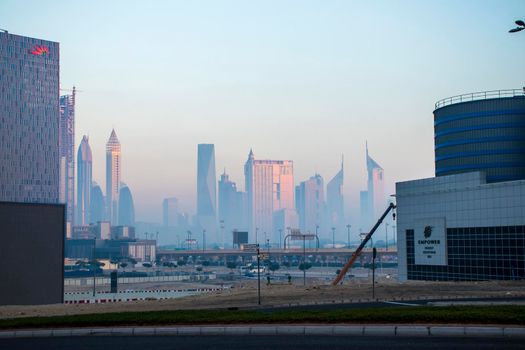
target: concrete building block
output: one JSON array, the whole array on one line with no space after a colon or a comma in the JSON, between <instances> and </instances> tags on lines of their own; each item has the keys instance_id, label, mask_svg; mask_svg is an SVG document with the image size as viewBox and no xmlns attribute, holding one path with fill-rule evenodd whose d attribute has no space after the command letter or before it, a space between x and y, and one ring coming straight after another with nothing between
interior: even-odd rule
<instances>
[{"instance_id":1,"label":"concrete building block","mask_svg":"<svg viewBox=\"0 0 525 350\"><path fill-rule=\"evenodd\" d=\"M525 337L525 327L505 327L503 330L504 336L519 337Z\"/></svg>"},{"instance_id":2,"label":"concrete building block","mask_svg":"<svg viewBox=\"0 0 525 350\"><path fill-rule=\"evenodd\" d=\"M255 326L250 328L250 334L255 335L276 335L277 333L277 328L279 327L271 326Z\"/></svg>"},{"instance_id":3,"label":"concrete building block","mask_svg":"<svg viewBox=\"0 0 525 350\"><path fill-rule=\"evenodd\" d=\"M32 336L33 337L49 337L53 336L53 330L51 329L47 329L43 330L34 330Z\"/></svg>"},{"instance_id":4,"label":"concrete building block","mask_svg":"<svg viewBox=\"0 0 525 350\"><path fill-rule=\"evenodd\" d=\"M364 330L364 326L356 326L352 325L350 326L333 326L332 329L332 333L335 335L363 335Z\"/></svg>"},{"instance_id":5,"label":"concrete building block","mask_svg":"<svg viewBox=\"0 0 525 350\"><path fill-rule=\"evenodd\" d=\"M395 336L395 326L365 326L364 329L364 335L376 335L391 336Z\"/></svg>"},{"instance_id":6,"label":"concrete building block","mask_svg":"<svg viewBox=\"0 0 525 350\"><path fill-rule=\"evenodd\" d=\"M429 328L425 326L397 326L396 329L396 335L399 336L426 336L430 335L429 330Z\"/></svg>"},{"instance_id":7,"label":"concrete building block","mask_svg":"<svg viewBox=\"0 0 525 350\"><path fill-rule=\"evenodd\" d=\"M277 334L282 335L288 334L295 335L301 335L305 334L305 328L306 327L302 326L284 325L282 326L278 326L277 329Z\"/></svg>"},{"instance_id":8,"label":"concrete building block","mask_svg":"<svg viewBox=\"0 0 525 350\"><path fill-rule=\"evenodd\" d=\"M430 327L429 330L430 335L435 336L461 336L465 335L465 327L456 326L452 327L443 327L437 326L435 327Z\"/></svg>"},{"instance_id":9,"label":"concrete building block","mask_svg":"<svg viewBox=\"0 0 525 350\"><path fill-rule=\"evenodd\" d=\"M208 327L201 327L200 332L203 335L223 335L225 332L225 328L223 327L212 326Z\"/></svg>"},{"instance_id":10,"label":"concrete building block","mask_svg":"<svg viewBox=\"0 0 525 350\"><path fill-rule=\"evenodd\" d=\"M246 335L250 334L250 327L244 326L228 326L224 328L224 333L227 335Z\"/></svg>"}]
</instances>

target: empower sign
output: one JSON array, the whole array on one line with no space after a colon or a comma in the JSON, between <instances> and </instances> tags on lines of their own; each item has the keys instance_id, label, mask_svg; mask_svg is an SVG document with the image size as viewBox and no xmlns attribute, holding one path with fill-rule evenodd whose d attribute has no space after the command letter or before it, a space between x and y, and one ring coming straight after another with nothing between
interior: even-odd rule
<instances>
[{"instance_id":1,"label":"empower sign","mask_svg":"<svg viewBox=\"0 0 525 350\"><path fill-rule=\"evenodd\" d=\"M441 217L442 218L429 218L417 220L414 227L414 241L415 263L417 265L447 265L447 252L446 231L445 218Z\"/></svg>"}]
</instances>

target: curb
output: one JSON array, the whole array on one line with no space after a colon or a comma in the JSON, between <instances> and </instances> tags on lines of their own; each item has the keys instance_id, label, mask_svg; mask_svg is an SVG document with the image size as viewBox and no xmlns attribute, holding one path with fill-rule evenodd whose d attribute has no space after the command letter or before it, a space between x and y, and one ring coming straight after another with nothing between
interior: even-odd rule
<instances>
[{"instance_id":1,"label":"curb","mask_svg":"<svg viewBox=\"0 0 525 350\"><path fill-rule=\"evenodd\" d=\"M319 325L259 325L237 326L189 326L167 327L125 327L103 328L74 328L22 330L0 331L0 339L11 338L69 337L82 336L157 336L220 335L322 335L345 336L402 336L459 337L525 337L525 327L440 326L380 325L335 325L331 326Z\"/></svg>"}]
</instances>

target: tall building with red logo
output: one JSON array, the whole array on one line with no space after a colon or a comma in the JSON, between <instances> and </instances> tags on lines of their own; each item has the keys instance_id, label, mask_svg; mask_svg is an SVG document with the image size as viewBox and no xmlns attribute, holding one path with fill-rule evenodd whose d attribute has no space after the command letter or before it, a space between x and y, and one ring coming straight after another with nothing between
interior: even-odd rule
<instances>
[{"instance_id":1,"label":"tall building with red logo","mask_svg":"<svg viewBox=\"0 0 525 350\"><path fill-rule=\"evenodd\" d=\"M45 40L10 34L6 32L0 32L0 201L46 203L58 203L59 195L59 115L59 43Z\"/></svg>"}]
</instances>

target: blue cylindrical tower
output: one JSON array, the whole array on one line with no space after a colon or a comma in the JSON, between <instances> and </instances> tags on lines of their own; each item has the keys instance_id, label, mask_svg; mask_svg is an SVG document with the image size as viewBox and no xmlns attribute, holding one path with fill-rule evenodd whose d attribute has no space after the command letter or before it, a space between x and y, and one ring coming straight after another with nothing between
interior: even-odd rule
<instances>
[{"instance_id":1,"label":"blue cylindrical tower","mask_svg":"<svg viewBox=\"0 0 525 350\"><path fill-rule=\"evenodd\" d=\"M484 171L488 182L495 182L525 179L525 87L524 90L504 90L481 92L451 97L437 102L434 111L435 163L435 175L439 176L476 171Z\"/></svg>"}]
</instances>

